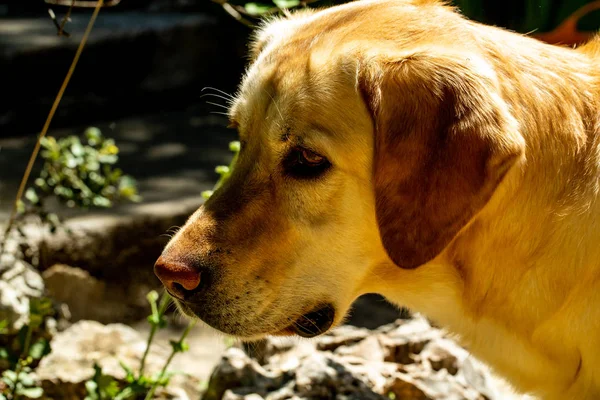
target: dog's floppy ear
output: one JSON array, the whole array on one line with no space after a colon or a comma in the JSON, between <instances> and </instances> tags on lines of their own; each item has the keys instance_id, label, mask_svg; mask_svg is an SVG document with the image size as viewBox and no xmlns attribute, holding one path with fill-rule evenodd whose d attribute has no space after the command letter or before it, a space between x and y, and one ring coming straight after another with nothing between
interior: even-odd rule
<instances>
[{"instance_id":1,"label":"dog's floppy ear","mask_svg":"<svg viewBox=\"0 0 600 400\"><path fill-rule=\"evenodd\" d=\"M374 120L374 185L377 221L383 245L392 261L402 268L415 268L435 258L486 204L509 169L524 152L524 142L515 120L510 114L507 106L498 94L492 77L479 74L469 59L460 62L453 58L422 54L413 54L398 60L373 62L359 71L359 86Z\"/></svg>"}]
</instances>

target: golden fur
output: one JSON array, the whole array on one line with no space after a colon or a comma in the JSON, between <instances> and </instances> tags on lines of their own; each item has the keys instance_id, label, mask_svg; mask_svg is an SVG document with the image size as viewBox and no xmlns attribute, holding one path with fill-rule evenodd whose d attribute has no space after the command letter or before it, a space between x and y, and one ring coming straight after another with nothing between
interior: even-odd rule
<instances>
[{"instance_id":1,"label":"golden fur","mask_svg":"<svg viewBox=\"0 0 600 400\"><path fill-rule=\"evenodd\" d=\"M329 301L336 309L335 323L341 322L352 302L363 293L381 293L393 302L423 313L458 336L462 344L520 389L550 399L600 399L600 39L576 49L553 46L514 33L468 21L452 9L432 0L365 0L316 12L302 12L264 24L252 46L252 61L230 111L232 123L238 128L243 147L233 175L175 236L165 250L161 259L200 264L210 279L196 305L182 305L183 310L228 333L247 338L289 333L288 325L317 304ZM296 145L308 148L330 159L333 167L317 180L296 180L281 173L281 159Z\"/></svg>"}]
</instances>

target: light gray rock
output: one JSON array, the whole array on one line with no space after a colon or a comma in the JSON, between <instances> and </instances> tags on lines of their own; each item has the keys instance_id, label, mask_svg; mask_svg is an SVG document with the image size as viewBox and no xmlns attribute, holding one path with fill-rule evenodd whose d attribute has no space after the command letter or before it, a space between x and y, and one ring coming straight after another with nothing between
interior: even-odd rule
<instances>
[{"instance_id":1,"label":"light gray rock","mask_svg":"<svg viewBox=\"0 0 600 400\"><path fill-rule=\"evenodd\" d=\"M62 264L57 264L42 273L42 275L49 295L55 300L63 304L68 308L70 319L73 323L82 319L92 319L97 320L93 317L106 308L104 298L106 287L105 283L91 276L88 272L81 269Z\"/></svg>"},{"instance_id":2,"label":"light gray rock","mask_svg":"<svg viewBox=\"0 0 600 400\"><path fill-rule=\"evenodd\" d=\"M260 364L239 349L229 349L213 373L203 400L304 400L335 399L378 400L385 399L422 400L476 400L497 399L506 400L519 398L511 392L486 369L440 330L431 326L426 319L418 316L411 320L399 320L395 323L382 326L374 331L352 327L340 327L326 335L312 340L294 340L266 339L259 348L264 351Z\"/></svg>"},{"instance_id":3,"label":"light gray rock","mask_svg":"<svg viewBox=\"0 0 600 400\"><path fill-rule=\"evenodd\" d=\"M28 322L29 306L29 300L32 298L39 298L43 296L45 288L43 280L39 273L29 264L9 252L0 255L0 321L5 319L8 323L8 334L12 334L19 330L22 326Z\"/></svg>"},{"instance_id":4,"label":"light gray rock","mask_svg":"<svg viewBox=\"0 0 600 400\"><path fill-rule=\"evenodd\" d=\"M79 321L64 331L56 334L51 343L52 352L42 360L35 372L36 379L44 390L45 395L53 399L82 399L86 396L85 382L94 375L93 363L100 365L104 374L121 381L125 378L126 374L120 364L121 362L137 372L147 339L131 328L122 324L104 325L94 321ZM175 375L167 389L158 393L157 398L197 399L199 395L199 382L192 377ZM170 349L153 343L146 361L146 373L150 375L159 372L170 353Z\"/></svg>"}]
</instances>

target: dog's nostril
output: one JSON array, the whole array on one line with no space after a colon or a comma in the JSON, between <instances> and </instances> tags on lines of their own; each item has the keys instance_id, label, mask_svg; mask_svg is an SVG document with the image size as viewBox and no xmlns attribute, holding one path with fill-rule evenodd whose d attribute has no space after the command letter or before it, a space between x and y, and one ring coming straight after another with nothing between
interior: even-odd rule
<instances>
[{"instance_id":1,"label":"dog's nostril","mask_svg":"<svg viewBox=\"0 0 600 400\"><path fill-rule=\"evenodd\" d=\"M167 260L161 256L157 261L154 267L154 270L156 275L171 294L180 299L194 291L200 286L201 280L201 272L193 265L179 261Z\"/></svg>"}]
</instances>

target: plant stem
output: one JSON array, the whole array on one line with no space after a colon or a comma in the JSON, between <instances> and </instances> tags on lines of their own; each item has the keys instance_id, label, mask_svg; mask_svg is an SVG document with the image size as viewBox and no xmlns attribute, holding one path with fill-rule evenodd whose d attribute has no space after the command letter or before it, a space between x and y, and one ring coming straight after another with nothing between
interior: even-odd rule
<instances>
[{"instance_id":1,"label":"plant stem","mask_svg":"<svg viewBox=\"0 0 600 400\"><path fill-rule=\"evenodd\" d=\"M158 324L154 322L151 326L151 330L149 335L144 353L140 362L139 375L137 375L141 378L144 372L146 359L156 332L158 329ZM158 320L160 320L164 314L167 308L170 303L171 299L168 293L164 292L160 300L160 304L157 310L154 303L151 304L152 310L152 315L158 315Z\"/></svg>"},{"instance_id":2,"label":"plant stem","mask_svg":"<svg viewBox=\"0 0 600 400\"><path fill-rule=\"evenodd\" d=\"M10 399L14 400L18 399L17 387L19 382L21 372L25 363L25 359L26 359L29 352L33 330L31 322L28 325L24 344L23 351L19 357L15 371L15 380L13 383L11 390L11 394Z\"/></svg>"},{"instance_id":3,"label":"plant stem","mask_svg":"<svg viewBox=\"0 0 600 400\"><path fill-rule=\"evenodd\" d=\"M35 145L19 187L7 225L5 229L4 235L0 243L0 254L4 251L4 247L9 234L12 229L16 219L19 201L21 200L35 161L39 152L41 141L45 136L49 128L50 124L61 101L64 93L70 81L80 57L89 37L99 12L103 5L104 0L98 0L96 6L79 45L69 69L50 110L44 125Z\"/></svg>"},{"instance_id":4,"label":"plant stem","mask_svg":"<svg viewBox=\"0 0 600 400\"><path fill-rule=\"evenodd\" d=\"M154 382L150 390L146 396L144 400L151 400L159 384L163 378L169 366L177 352L175 349L173 349L161 371L158 377ZM180 338L178 343L182 343L185 339L197 321L193 320L188 325L182 334Z\"/></svg>"}]
</instances>

